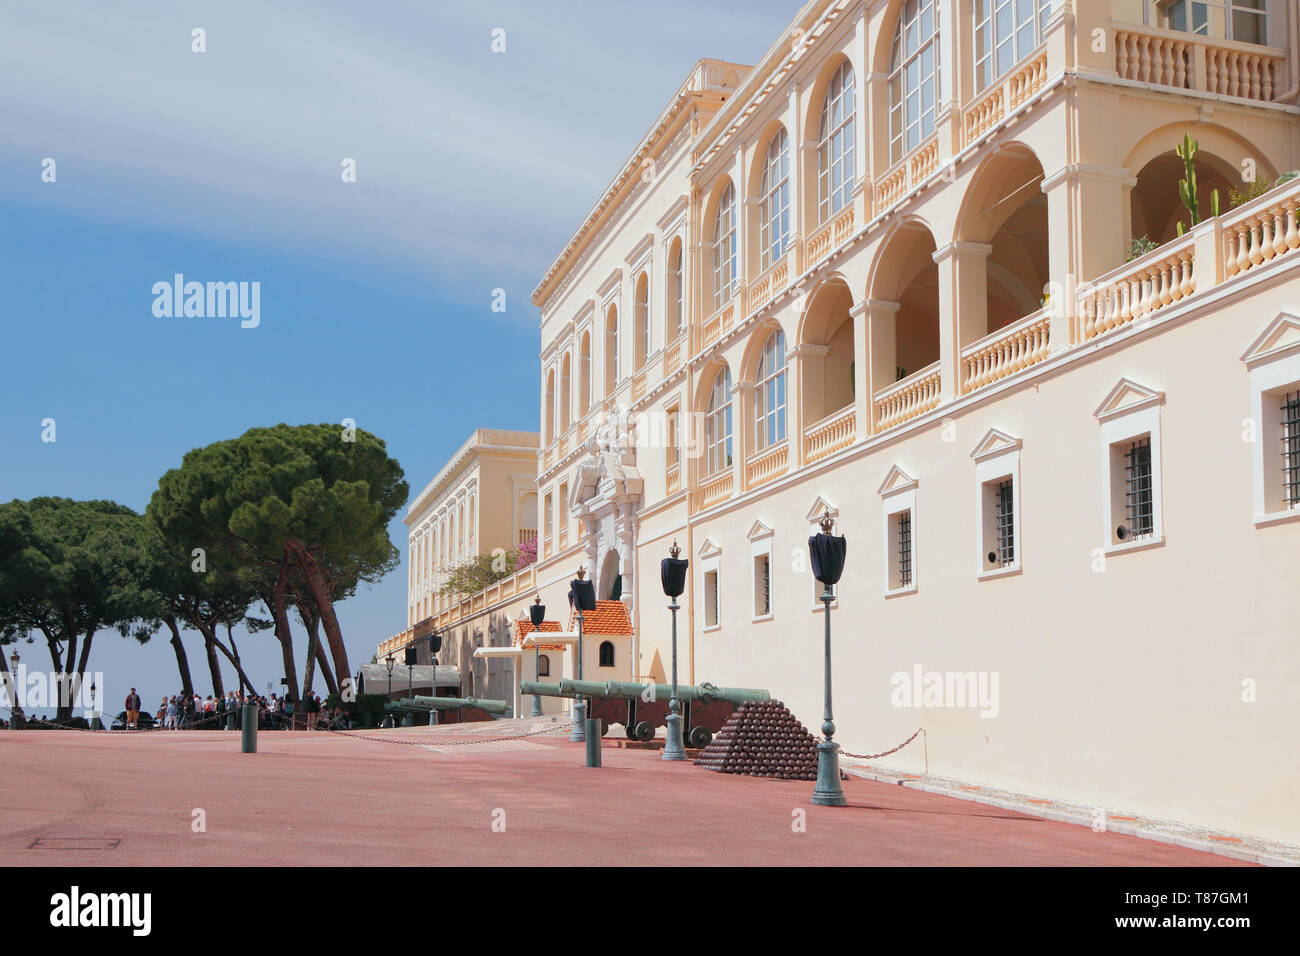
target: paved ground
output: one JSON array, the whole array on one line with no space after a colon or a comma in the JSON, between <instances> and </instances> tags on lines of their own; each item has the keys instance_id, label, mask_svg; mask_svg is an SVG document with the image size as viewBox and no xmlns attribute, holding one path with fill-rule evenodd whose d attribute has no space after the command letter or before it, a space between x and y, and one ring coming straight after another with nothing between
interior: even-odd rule
<instances>
[{"instance_id":1,"label":"paved ground","mask_svg":"<svg viewBox=\"0 0 1300 956\"><path fill-rule=\"evenodd\" d=\"M1113 833L1097 834L1088 829L857 777L845 781L848 808L810 806L811 783L730 776L660 759L658 752L615 748L606 743L603 769L584 768L582 750L559 733L465 745L455 743L482 739L477 727L375 731L387 739L417 742L414 747L321 733L262 733L257 755L240 754L238 734L216 731L99 734L49 731L0 732L0 865L455 864L598 864L1101 865L1172 866L1238 865L1223 857ZM494 735L552 726L519 721L491 727ZM207 832L193 832L197 809L203 809ZM806 832L793 832L798 810L806 814Z\"/></svg>"}]
</instances>

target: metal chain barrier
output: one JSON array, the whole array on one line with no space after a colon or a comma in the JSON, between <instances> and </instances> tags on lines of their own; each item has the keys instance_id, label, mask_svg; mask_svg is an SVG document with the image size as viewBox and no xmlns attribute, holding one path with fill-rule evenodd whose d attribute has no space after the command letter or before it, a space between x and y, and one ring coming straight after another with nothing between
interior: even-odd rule
<instances>
[{"instance_id":1,"label":"metal chain barrier","mask_svg":"<svg viewBox=\"0 0 1300 956\"><path fill-rule=\"evenodd\" d=\"M881 753L868 755L851 753L842 749L838 750L840 754L853 759L870 760L882 758L893 754L904 748L924 732L924 728L919 728L909 738L893 748ZM823 742L825 738L817 737L818 742Z\"/></svg>"},{"instance_id":2,"label":"metal chain barrier","mask_svg":"<svg viewBox=\"0 0 1300 956\"><path fill-rule=\"evenodd\" d=\"M483 740L457 741L446 741L423 739L404 739L374 736L325 728L331 734L365 740L408 746L430 747L461 746L469 746L521 739L555 733L562 731L568 733L573 728L567 723L559 723L554 726L515 735L495 737ZM444 725L448 726L466 726L464 725Z\"/></svg>"}]
</instances>

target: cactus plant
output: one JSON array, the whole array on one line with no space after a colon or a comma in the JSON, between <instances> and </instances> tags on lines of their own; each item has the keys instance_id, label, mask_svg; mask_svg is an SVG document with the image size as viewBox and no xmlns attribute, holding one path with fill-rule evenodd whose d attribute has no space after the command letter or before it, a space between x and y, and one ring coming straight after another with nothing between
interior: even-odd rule
<instances>
[{"instance_id":1,"label":"cactus plant","mask_svg":"<svg viewBox=\"0 0 1300 956\"><path fill-rule=\"evenodd\" d=\"M1190 224L1193 228L1201 222L1198 192L1198 184L1195 163L1195 157L1199 148L1198 141L1191 139L1190 135L1185 134L1183 142L1175 148L1175 152L1183 162L1185 170L1185 177L1179 181L1179 198L1189 213ZM1220 213L1220 200L1219 193L1216 188L1211 194L1211 215L1217 217ZM1177 235L1184 236L1188 225L1179 220L1177 227Z\"/></svg>"}]
</instances>

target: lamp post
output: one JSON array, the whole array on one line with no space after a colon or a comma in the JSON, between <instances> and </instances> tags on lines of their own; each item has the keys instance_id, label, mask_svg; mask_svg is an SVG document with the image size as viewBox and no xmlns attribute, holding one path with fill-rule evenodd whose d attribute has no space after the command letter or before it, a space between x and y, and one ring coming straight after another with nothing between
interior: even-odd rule
<instances>
[{"instance_id":1,"label":"lamp post","mask_svg":"<svg viewBox=\"0 0 1300 956\"><path fill-rule=\"evenodd\" d=\"M10 728L17 729L23 726L26 719L19 702L17 679L20 660L16 647L12 652L9 659L10 663L9 684L6 690L11 692L10 709L11 709Z\"/></svg>"},{"instance_id":2,"label":"lamp post","mask_svg":"<svg viewBox=\"0 0 1300 956\"><path fill-rule=\"evenodd\" d=\"M838 745L832 740L835 729L832 712L832 673L830 612L834 596L833 589L842 575L846 554L846 538L832 535L834 522L828 508L820 523L821 533L809 538L809 551L814 577L823 584L824 590L820 599L824 606L824 721L822 727L824 738L818 745L818 768L816 784L811 801L815 805L842 806L847 802L841 785L838 758Z\"/></svg>"},{"instance_id":3,"label":"lamp post","mask_svg":"<svg viewBox=\"0 0 1300 956\"><path fill-rule=\"evenodd\" d=\"M91 714L88 723L92 729L99 729L99 723L98 708L96 704L97 692L97 688L96 683L92 679L90 702L90 708L88 708Z\"/></svg>"},{"instance_id":4,"label":"lamp post","mask_svg":"<svg viewBox=\"0 0 1300 956\"><path fill-rule=\"evenodd\" d=\"M596 608L594 585L585 579L585 568L580 565L576 572L576 579L571 581L570 600L577 612L578 634L576 666L576 680L580 682L583 678L583 645L584 611ZM580 694L575 697L573 708L574 716L574 725L569 741L574 742L584 742L587 738L586 716L588 704Z\"/></svg>"},{"instance_id":5,"label":"lamp post","mask_svg":"<svg viewBox=\"0 0 1300 956\"><path fill-rule=\"evenodd\" d=\"M392 675L395 664L395 659L390 652L385 659L385 663L387 671L388 685L387 696L388 700L391 704L392 698L391 688L392 680Z\"/></svg>"},{"instance_id":6,"label":"lamp post","mask_svg":"<svg viewBox=\"0 0 1300 956\"><path fill-rule=\"evenodd\" d=\"M545 615L546 608L541 603L540 593L528 610L533 628L535 659L535 665L534 674L535 682L540 680L539 668L540 658L540 646L538 638ZM543 716L540 694L534 694L530 716L539 717Z\"/></svg>"},{"instance_id":7,"label":"lamp post","mask_svg":"<svg viewBox=\"0 0 1300 956\"><path fill-rule=\"evenodd\" d=\"M666 720L666 741L662 760L688 760L684 749L682 721L678 696L677 647L677 612L679 608L677 599L684 591L689 561L679 557L681 551L674 539L668 558L661 560L661 580L664 593L672 599L669 608L672 619L672 685L669 714Z\"/></svg>"}]
</instances>

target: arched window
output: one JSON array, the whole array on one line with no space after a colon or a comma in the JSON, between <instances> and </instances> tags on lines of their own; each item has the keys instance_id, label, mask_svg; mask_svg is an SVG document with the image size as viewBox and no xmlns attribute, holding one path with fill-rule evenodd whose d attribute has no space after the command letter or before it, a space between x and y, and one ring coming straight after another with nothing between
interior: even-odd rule
<instances>
[{"instance_id":1,"label":"arched window","mask_svg":"<svg viewBox=\"0 0 1300 956\"><path fill-rule=\"evenodd\" d=\"M976 65L975 72L977 90L982 91L1041 45L1046 24L1059 0L975 0L973 7L974 12Z\"/></svg>"},{"instance_id":2,"label":"arched window","mask_svg":"<svg viewBox=\"0 0 1300 956\"><path fill-rule=\"evenodd\" d=\"M786 357L785 339L782 331L776 330L768 339L764 346L758 369L755 396L755 414L756 418L755 449L762 449L786 439Z\"/></svg>"},{"instance_id":3,"label":"arched window","mask_svg":"<svg viewBox=\"0 0 1300 956\"><path fill-rule=\"evenodd\" d=\"M540 655L537 660L537 677L550 677L550 661L548 655Z\"/></svg>"},{"instance_id":4,"label":"arched window","mask_svg":"<svg viewBox=\"0 0 1300 956\"><path fill-rule=\"evenodd\" d=\"M604 667L615 667L615 651L613 643L609 641L605 641L601 643L599 650L599 666Z\"/></svg>"},{"instance_id":5,"label":"arched window","mask_svg":"<svg viewBox=\"0 0 1300 956\"><path fill-rule=\"evenodd\" d=\"M589 332L584 331L581 338L579 357L579 402L580 414L584 415L589 411L591 402L591 344Z\"/></svg>"},{"instance_id":6,"label":"arched window","mask_svg":"<svg viewBox=\"0 0 1300 956\"><path fill-rule=\"evenodd\" d=\"M706 417L706 475L710 476L718 473L731 466L733 461L731 395L731 377L728 369L724 367L718 374L711 389Z\"/></svg>"},{"instance_id":7,"label":"arched window","mask_svg":"<svg viewBox=\"0 0 1300 956\"><path fill-rule=\"evenodd\" d=\"M606 332L605 361L605 395L612 395L619 381L619 330L617 310L612 304L607 313L605 332Z\"/></svg>"},{"instance_id":8,"label":"arched window","mask_svg":"<svg viewBox=\"0 0 1300 956\"><path fill-rule=\"evenodd\" d=\"M891 163L897 162L917 147L934 132L940 77L939 17L941 11L936 0L907 0L900 13L894 40L889 78Z\"/></svg>"},{"instance_id":9,"label":"arched window","mask_svg":"<svg viewBox=\"0 0 1300 956\"><path fill-rule=\"evenodd\" d=\"M671 342L682 328L683 322L684 288L683 280L682 245L680 238L675 238L669 248L667 271L667 307L665 321L665 342Z\"/></svg>"},{"instance_id":10,"label":"arched window","mask_svg":"<svg viewBox=\"0 0 1300 956\"><path fill-rule=\"evenodd\" d=\"M544 440L548 443L554 439L555 384L555 374L552 370L547 372L547 380L543 414L544 418Z\"/></svg>"},{"instance_id":11,"label":"arched window","mask_svg":"<svg viewBox=\"0 0 1300 956\"><path fill-rule=\"evenodd\" d=\"M819 223L823 223L850 203L855 183L855 83L853 70L848 62L844 60L830 78L823 103L819 131L818 164L818 201Z\"/></svg>"},{"instance_id":12,"label":"arched window","mask_svg":"<svg viewBox=\"0 0 1300 956\"><path fill-rule=\"evenodd\" d=\"M560 386L559 409L559 429L561 433L567 430L570 424L571 408L571 361L570 354L566 352L562 360Z\"/></svg>"},{"instance_id":13,"label":"arched window","mask_svg":"<svg viewBox=\"0 0 1300 956\"><path fill-rule=\"evenodd\" d=\"M720 308L731 300L737 278L737 267L735 193L734 186L729 183L722 193L715 212L713 236L714 277L713 300L715 310Z\"/></svg>"},{"instance_id":14,"label":"arched window","mask_svg":"<svg viewBox=\"0 0 1300 956\"><path fill-rule=\"evenodd\" d=\"M789 183L788 138L784 128L780 128L774 136L767 149L762 176L762 200L760 228L761 268L766 269L785 255L789 236Z\"/></svg>"},{"instance_id":15,"label":"arched window","mask_svg":"<svg viewBox=\"0 0 1300 956\"><path fill-rule=\"evenodd\" d=\"M636 370L640 370L651 353L651 330L649 316L649 282L648 277L643 271L636 280L634 290L634 325L636 337L634 361Z\"/></svg>"}]
</instances>

